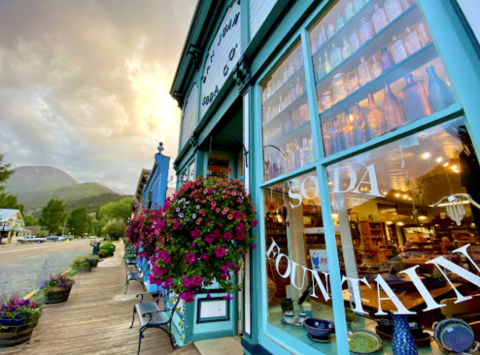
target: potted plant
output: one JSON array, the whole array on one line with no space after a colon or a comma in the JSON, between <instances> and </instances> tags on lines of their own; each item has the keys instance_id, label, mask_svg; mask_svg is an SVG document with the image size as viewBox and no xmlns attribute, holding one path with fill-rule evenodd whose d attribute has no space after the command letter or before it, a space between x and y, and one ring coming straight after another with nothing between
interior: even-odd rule
<instances>
[{"instance_id":1,"label":"potted plant","mask_svg":"<svg viewBox=\"0 0 480 355\"><path fill-rule=\"evenodd\" d=\"M107 257L108 256L108 252L104 250L100 250L97 255L100 256L98 257L103 259Z\"/></svg>"},{"instance_id":2,"label":"potted plant","mask_svg":"<svg viewBox=\"0 0 480 355\"><path fill-rule=\"evenodd\" d=\"M82 273L87 272L91 272L92 266L91 262L86 260L81 260L78 266L78 272Z\"/></svg>"},{"instance_id":3,"label":"potted plant","mask_svg":"<svg viewBox=\"0 0 480 355\"><path fill-rule=\"evenodd\" d=\"M14 346L30 340L34 327L36 326L41 315L41 309L39 303L15 297L11 297L10 299L5 299L2 303L0 309L0 347Z\"/></svg>"},{"instance_id":4,"label":"potted plant","mask_svg":"<svg viewBox=\"0 0 480 355\"><path fill-rule=\"evenodd\" d=\"M47 304L67 302L72 286L76 282L65 273L61 273L50 277L49 279L44 281L40 287L41 290L42 288L45 292L45 303Z\"/></svg>"},{"instance_id":5,"label":"potted plant","mask_svg":"<svg viewBox=\"0 0 480 355\"><path fill-rule=\"evenodd\" d=\"M89 262L92 267L96 267L98 263L99 259L99 256L97 255L88 254L84 256L84 261Z\"/></svg>"}]
</instances>

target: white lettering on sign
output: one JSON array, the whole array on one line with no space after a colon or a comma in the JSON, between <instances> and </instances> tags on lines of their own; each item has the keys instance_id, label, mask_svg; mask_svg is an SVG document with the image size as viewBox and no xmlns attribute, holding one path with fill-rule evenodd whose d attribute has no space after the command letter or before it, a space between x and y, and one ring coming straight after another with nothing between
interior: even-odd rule
<instances>
[{"instance_id":1,"label":"white lettering on sign","mask_svg":"<svg viewBox=\"0 0 480 355\"><path fill-rule=\"evenodd\" d=\"M266 253L266 257L276 258L276 268L279 275L283 278L292 277L292 286L301 291L305 286L305 275L308 272L312 274L312 292L311 297L319 298L316 294L316 286L318 285L323 297L327 301L331 298L329 294L329 273L322 272L325 276L325 284L321 279L317 271L301 266L303 273L302 284L298 286L295 282L296 271L298 268L299 264L290 259L287 255L283 254L273 238L272 242ZM471 299L471 296L466 297L459 293L455 286L447 277L441 267L442 267L470 282L480 288L480 277L466 269L440 256L427 262L427 264L433 264L439 269L458 297L455 303L460 303ZM397 310L394 314L413 315L418 313L408 310L382 276L379 273L375 279L377 286L378 311L374 315L388 315L382 309L381 302L389 300L396 306ZM427 305L423 312L434 310L445 306L437 303L427 289L414 270L420 266L417 265L400 272L408 275L410 279ZM369 314L363 310L362 304L363 300L361 297L360 282L371 288L366 278L359 279L342 276L342 286L344 282L349 282L350 295L353 299L355 304L353 311L359 314ZM466 257L475 267L480 273L480 268L474 263L467 251L470 244L464 246L453 251L453 253L460 253ZM279 268L281 262L284 257L288 264L284 274L280 273ZM381 289L385 292L388 297L381 297Z\"/></svg>"},{"instance_id":2,"label":"white lettering on sign","mask_svg":"<svg viewBox=\"0 0 480 355\"><path fill-rule=\"evenodd\" d=\"M240 57L241 52L240 43L241 37L240 14L240 0L235 0L226 13L223 20L209 49L204 69L203 75L201 79L202 85L201 114L202 117L216 97L227 79L233 68L237 63Z\"/></svg>"},{"instance_id":3,"label":"white lettering on sign","mask_svg":"<svg viewBox=\"0 0 480 355\"><path fill-rule=\"evenodd\" d=\"M357 174L355 170L350 167L346 167L332 168L333 176L333 193L341 193L350 192L360 194L359 188L363 185L369 185L370 189L366 194L371 196L384 197L379 190L375 169L374 164L370 164L372 165L367 166L364 174L357 186ZM341 190L341 176L342 172L350 172L350 179L348 188L345 190Z\"/></svg>"}]
</instances>

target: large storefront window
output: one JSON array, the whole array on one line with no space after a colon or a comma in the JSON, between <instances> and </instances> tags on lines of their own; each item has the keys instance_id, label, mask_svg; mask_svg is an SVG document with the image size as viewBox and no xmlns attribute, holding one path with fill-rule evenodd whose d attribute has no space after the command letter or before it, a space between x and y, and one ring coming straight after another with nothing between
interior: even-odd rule
<instances>
[{"instance_id":1,"label":"large storefront window","mask_svg":"<svg viewBox=\"0 0 480 355\"><path fill-rule=\"evenodd\" d=\"M337 354L336 339L333 333L333 314L328 283L328 271L326 246L317 178L316 173L309 173L264 189L265 231L267 254L266 268L267 280L268 322L279 329L326 354ZM316 334L314 319L321 320L324 328L319 336L312 340L310 333ZM306 318L310 319L304 326L303 323ZM311 285L315 285L314 291Z\"/></svg>"},{"instance_id":2,"label":"large storefront window","mask_svg":"<svg viewBox=\"0 0 480 355\"><path fill-rule=\"evenodd\" d=\"M480 308L480 249L479 242L480 210L473 205L480 202L480 169L476 155L462 117L426 130L328 167L329 184L336 227L341 274L345 278L342 285L348 323L350 330L368 330L383 338L383 346L379 353L392 354L394 322L410 327L416 343L401 346L415 346L423 354L441 354L438 343L430 337L434 334L434 324L451 317L464 319L468 322L477 321ZM469 342L474 336L459 326L445 326L444 342L461 351L460 347ZM404 314L406 319L391 313Z\"/></svg>"},{"instance_id":3,"label":"large storefront window","mask_svg":"<svg viewBox=\"0 0 480 355\"><path fill-rule=\"evenodd\" d=\"M307 93L305 85L305 73L301 43L298 43L261 86L262 98L263 149L264 169L264 180L268 180L301 167L313 161L314 157L311 134L310 115L308 105Z\"/></svg>"},{"instance_id":4,"label":"large storefront window","mask_svg":"<svg viewBox=\"0 0 480 355\"><path fill-rule=\"evenodd\" d=\"M403 125L446 108L454 103L453 91L420 11L414 0L383 0L379 1L359 0L339 0L318 22L310 32L310 38L316 86L318 112L320 117L324 150L326 156L360 144Z\"/></svg>"}]
</instances>

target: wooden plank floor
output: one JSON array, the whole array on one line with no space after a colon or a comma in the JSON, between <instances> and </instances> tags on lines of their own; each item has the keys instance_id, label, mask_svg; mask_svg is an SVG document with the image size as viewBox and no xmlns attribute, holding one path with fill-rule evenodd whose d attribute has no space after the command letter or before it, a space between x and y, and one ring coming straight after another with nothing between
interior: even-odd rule
<instances>
[{"instance_id":1,"label":"wooden plank floor","mask_svg":"<svg viewBox=\"0 0 480 355\"><path fill-rule=\"evenodd\" d=\"M120 254L118 251L114 257L106 259L89 273L76 274L75 278L76 282L66 303L54 305L45 305L42 316L30 342L13 348L6 348L0 349L0 354L31 355L128 355L137 353L139 330L137 319L133 328L129 329L132 319L133 305L139 301L134 295L144 292L140 284L135 282L130 285L127 295L123 295L125 275ZM149 329L145 331L140 355L160 355L169 354L196 355L200 354L193 344L174 351L167 336L163 331L156 329Z\"/></svg>"}]
</instances>

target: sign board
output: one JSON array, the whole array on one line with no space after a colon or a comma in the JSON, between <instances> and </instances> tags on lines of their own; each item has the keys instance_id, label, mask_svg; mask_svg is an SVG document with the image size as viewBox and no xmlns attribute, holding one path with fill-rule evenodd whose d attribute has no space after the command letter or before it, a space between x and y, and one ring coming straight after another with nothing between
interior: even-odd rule
<instances>
[{"instance_id":1,"label":"sign board","mask_svg":"<svg viewBox=\"0 0 480 355\"><path fill-rule=\"evenodd\" d=\"M201 118L204 115L216 97L237 63L241 54L240 42L241 38L240 9L240 0L235 0L227 11L208 51L208 55L206 59L203 75L201 79L202 84L200 105Z\"/></svg>"},{"instance_id":2,"label":"sign board","mask_svg":"<svg viewBox=\"0 0 480 355\"><path fill-rule=\"evenodd\" d=\"M327 253L326 249L310 249L309 251L311 260L312 262L312 269L316 271L323 271L328 272Z\"/></svg>"}]
</instances>

